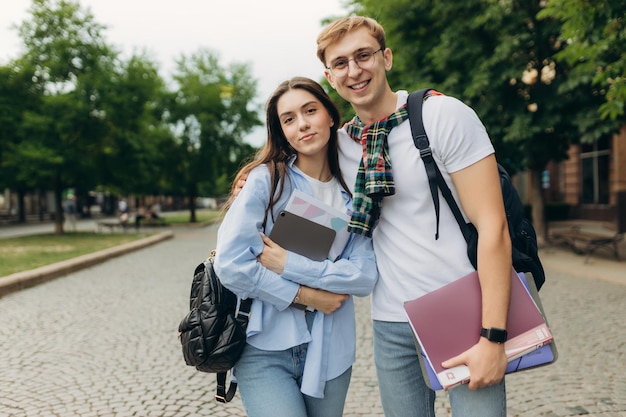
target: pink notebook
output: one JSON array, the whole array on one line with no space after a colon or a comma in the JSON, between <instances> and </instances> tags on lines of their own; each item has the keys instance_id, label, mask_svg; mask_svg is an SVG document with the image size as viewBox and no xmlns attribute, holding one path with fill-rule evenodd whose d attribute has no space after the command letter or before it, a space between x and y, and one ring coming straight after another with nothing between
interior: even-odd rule
<instances>
[{"instance_id":1,"label":"pink notebook","mask_svg":"<svg viewBox=\"0 0 626 417\"><path fill-rule=\"evenodd\" d=\"M477 272L474 272L424 296L405 303L404 307L415 336L426 359L441 386L445 389L469 381L469 371L466 365L448 369L441 367L442 362L459 354L479 341L481 326L481 292ZM553 337L540 311L529 292L516 272L512 271L511 275L512 285L507 327L508 339L504 346L510 361L552 342Z\"/></svg>"}]
</instances>

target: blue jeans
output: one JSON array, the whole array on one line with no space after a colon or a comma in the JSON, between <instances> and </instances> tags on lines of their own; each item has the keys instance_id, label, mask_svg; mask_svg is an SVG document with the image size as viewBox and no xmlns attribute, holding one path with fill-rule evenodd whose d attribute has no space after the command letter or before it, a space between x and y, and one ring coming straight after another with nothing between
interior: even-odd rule
<instances>
[{"instance_id":1,"label":"blue jeans","mask_svg":"<svg viewBox=\"0 0 626 417\"><path fill-rule=\"evenodd\" d=\"M258 349L248 344L236 365L235 369L240 395L248 417L342 417L352 370L351 367L335 379L326 382L324 392L324 398L316 398L305 395L300 390L301 380L307 352L307 343L282 351L268 351ZM307 319L310 327L313 314L307 314Z\"/></svg>"},{"instance_id":2,"label":"blue jeans","mask_svg":"<svg viewBox=\"0 0 626 417\"><path fill-rule=\"evenodd\" d=\"M375 321L373 322L374 344L374 356L382 405L386 417L434 417L435 392L427 386L422 375L413 334L408 323ZM473 391L469 390L467 384L461 385L449 390L450 403L453 417L506 417L506 393L504 380L498 384Z\"/></svg>"}]
</instances>

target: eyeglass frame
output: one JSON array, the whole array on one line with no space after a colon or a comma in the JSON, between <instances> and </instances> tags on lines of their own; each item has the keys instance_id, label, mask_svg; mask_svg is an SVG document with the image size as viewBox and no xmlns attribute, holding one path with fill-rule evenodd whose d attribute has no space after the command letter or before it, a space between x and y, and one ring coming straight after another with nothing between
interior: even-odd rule
<instances>
[{"instance_id":1,"label":"eyeglass frame","mask_svg":"<svg viewBox=\"0 0 626 417\"><path fill-rule=\"evenodd\" d=\"M357 50L358 51L353 53L352 58L346 58L347 62L345 68L338 70L341 71L348 70L349 72L350 61L354 61L355 64L361 69L367 69L371 67L366 66L365 68L360 65L356 57L358 55L369 51ZM382 51L386 49L381 47L380 49L370 52L371 54L369 58L364 62L369 62L370 58L375 58L375 54ZM347 75L345 74L336 74L332 67L332 61L330 66L325 66L326 69L330 71L333 75L338 76ZM341 58L337 58L336 60Z\"/></svg>"}]
</instances>

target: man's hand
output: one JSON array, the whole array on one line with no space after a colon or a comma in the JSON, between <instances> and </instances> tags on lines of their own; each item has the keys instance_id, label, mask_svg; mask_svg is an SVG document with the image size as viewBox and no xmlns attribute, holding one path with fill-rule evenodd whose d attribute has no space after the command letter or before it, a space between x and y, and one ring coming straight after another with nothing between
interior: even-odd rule
<instances>
[{"instance_id":1,"label":"man's hand","mask_svg":"<svg viewBox=\"0 0 626 417\"><path fill-rule=\"evenodd\" d=\"M264 246L263 252L257 257L258 261L266 268L278 274L282 274L287 261L288 252L269 238L263 234L260 234L263 240Z\"/></svg>"},{"instance_id":2,"label":"man's hand","mask_svg":"<svg viewBox=\"0 0 626 417\"><path fill-rule=\"evenodd\" d=\"M235 198L239 193L243 187L247 179L247 174L241 174L236 180L233 186L232 193L232 194Z\"/></svg>"},{"instance_id":3,"label":"man's hand","mask_svg":"<svg viewBox=\"0 0 626 417\"><path fill-rule=\"evenodd\" d=\"M495 384L501 381L504 376L507 365L507 360L504 348L504 344L498 344L481 337L478 343L461 354L442 363L442 367L449 368L461 365L468 365L470 373L469 389L473 390Z\"/></svg>"}]
</instances>

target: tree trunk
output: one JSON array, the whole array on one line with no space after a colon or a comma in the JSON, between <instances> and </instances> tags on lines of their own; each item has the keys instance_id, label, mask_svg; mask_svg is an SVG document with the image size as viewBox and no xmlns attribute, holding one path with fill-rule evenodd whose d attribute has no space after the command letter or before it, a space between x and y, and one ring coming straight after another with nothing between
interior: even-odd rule
<instances>
[{"instance_id":1,"label":"tree trunk","mask_svg":"<svg viewBox=\"0 0 626 417\"><path fill-rule=\"evenodd\" d=\"M22 189L18 189L17 192L18 214L18 223L25 224L26 222L25 197L25 191Z\"/></svg>"},{"instance_id":2,"label":"tree trunk","mask_svg":"<svg viewBox=\"0 0 626 417\"><path fill-rule=\"evenodd\" d=\"M195 200L195 196L191 196L190 194L189 199L190 219L190 223L196 223L197 221L196 213Z\"/></svg>"},{"instance_id":3,"label":"tree trunk","mask_svg":"<svg viewBox=\"0 0 626 417\"><path fill-rule=\"evenodd\" d=\"M196 183L194 183L189 185L188 192L189 205L190 215L190 223L195 223L197 222L195 202L198 192L198 188Z\"/></svg>"},{"instance_id":4,"label":"tree trunk","mask_svg":"<svg viewBox=\"0 0 626 417\"><path fill-rule=\"evenodd\" d=\"M64 232L63 228L64 216L62 204L62 186L60 178L57 176L55 183L54 192L55 202L54 200L55 210L54 222L55 226L55 234L63 234Z\"/></svg>"},{"instance_id":5,"label":"tree trunk","mask_svg":"<svg viewBox=\"0 0 626 417\"><path fill-rule=\"evenodd\" d=\"M532 223L537 235L538 244L541 246L546 242L547 236L547 225L544 216L544 198L541 183L541 171L535 170L531 170L531 189L532 219Z\"/></svg>"}]
</instances>

